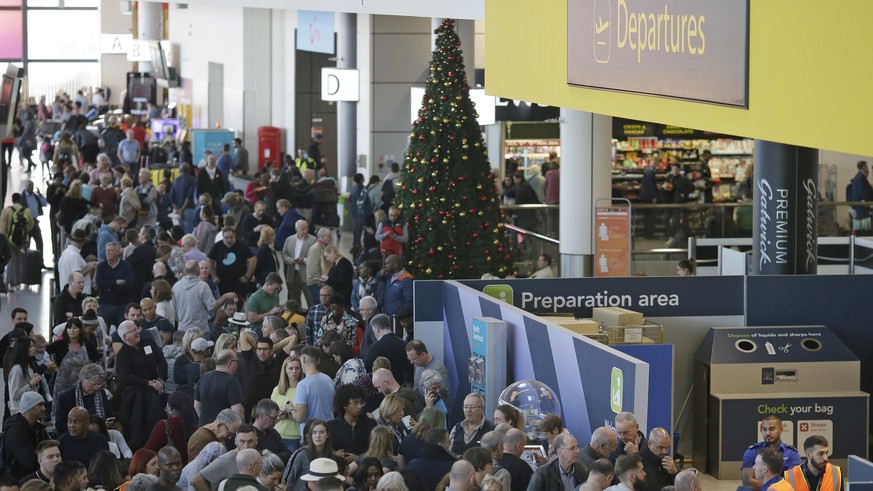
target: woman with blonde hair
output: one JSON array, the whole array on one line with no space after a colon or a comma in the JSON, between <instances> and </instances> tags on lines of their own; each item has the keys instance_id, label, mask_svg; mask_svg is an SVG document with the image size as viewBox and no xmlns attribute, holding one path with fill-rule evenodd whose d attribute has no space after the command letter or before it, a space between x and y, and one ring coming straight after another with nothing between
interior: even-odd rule
<instances>
[{"instance_id":1,"label":"woman with blonde hair","mask_svg":"<svg viewBox=\"0 0 873 491\"><path fill-rule=\"evenodd\" d=\"M402 419L405 417L404 400L395 393L386 395L379 407L379 416L376 420L378 424L386 426L392 430L395 438L394 448L398 450L402 440L410 433Z\"/></svg>"},{"instance_id":2,"label":"woman with blonde hair","mask_svg":"<svg viewBox=\"0 0 873 491\"><path fill-rule=\"evenodd\" d=\"M327 273L321 277L328 286L332 287L335 293L340 294L346 307L351 306L351 298L354 272L354 268L351 262L341 254L338 248L331 244L325 247L322 254L322 271Z\"/></svg>"},{"instance_id":3,"label":"woman with blonde hair","mask_svg":"<svg viewBox=\"0 0 873 491\"><path fill-rule=\"evenodd\" d=\"M232 349L236 350L237 346L237 338L229 333L225 333L220 335L214 345L213 358L217 358L219 352L224 349ZM252 344L255 345L256 344L253 340Z\"/></svg>"},{"instance_id":4,"label":"woman with blonde hair","mask_svg":"<svg viewBox=\"0 0 873 491\"><path fill-rule=\"evenodd\" d=\"M257 285L263 285L266 277L270 273L279 271L278 264L284 264L281 258L277 258L277 252L274 248L274 244L276 235L275 230L269 226L265 226L261 229L257 247L258 247L256 255L257 262L254 275ZM283 277L283 286L285 282Z\"/></svg>"},{"instance_id":5,"label":"woman with blonde hair","mask_svg":"<svg viewBox=\"0 0 873 491\"><path fill-rule=\"evenodd\" d=\"M270 398L283 410L280 414L274 428L279 433L288 449L292 452L299 448L301 435L300 424L291 417L290 410L286 406L295 399L297 385L305 376L300 359L292 354L283 362L279 378L279 383L273 390Z\"/></svg>"},{"instance_id":6,"label":"woman with blonde hair","mask_svg":"<svg viewBox=\"0 0 873 491\"><path fill-rule=\"evenodd\" d=\"M399 447L399 453L407 463L418 456L421 451L425 446L425 436L428 431L433 428L446 428L446 421L445 414L440 410L434 407L424 409L419 416L419 418L410 433L402 441Z\"/></svg>"},{"instance_id":7,"label":"woman with blonde hair","mask_svg":"<svg viewBox=\"0 0 873 491\"><path fill-rule=\"evenodd\" d=\"M360 456L360 460L369 457L377 458L382 463L382 467L391 470L397 470L400 462L396 455L395 446L395 439L393 429L384 425L374 427L370 434L368 450Z\"/></svg>"}]
</instances>

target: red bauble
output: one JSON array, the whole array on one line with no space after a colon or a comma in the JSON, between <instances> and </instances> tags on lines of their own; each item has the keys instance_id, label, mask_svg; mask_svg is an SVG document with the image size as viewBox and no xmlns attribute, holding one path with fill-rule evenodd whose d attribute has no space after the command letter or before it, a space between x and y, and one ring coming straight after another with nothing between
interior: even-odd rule
<instances>
[{"instance_id":1,"label":"red bauble","mask_svg":"<svg viewBox=\"0 0 873 491\"><path fill-rule=\"evenodd\" d=\"M420 141L424 141L425 140L425 136L424 135L420 135L419 138Z\"/></svg>"},{"instance_id":2,"label":"red bauble","mask_svg":"<svg viewBox=\"0 0 873 491\"><path fill-rule=\"evenodd\" d=\"M441 101L445 101L447 100L447 96L443 95L440 96Z\"/></svg>"},{"instance_id":3,"label":"red bauble","mask_svg":"<svg viewBox=\"0 0 873 491\"><path fill-rule=\"evenodd\" d=\"M474 238L478 238L479 234L477 233L473 233L472 236Z\"/></svg>"},{"instance_id":4,"label":"red bauble","mask_svg":"<svg viewBox=\"0 0 873 491\"><path fill-rule=\"evenodd\" d=\"M435 158L431 158L431 163L435 163L434 164L438 162L438 159L434 157Z\"/></svg>"}]
</instances>

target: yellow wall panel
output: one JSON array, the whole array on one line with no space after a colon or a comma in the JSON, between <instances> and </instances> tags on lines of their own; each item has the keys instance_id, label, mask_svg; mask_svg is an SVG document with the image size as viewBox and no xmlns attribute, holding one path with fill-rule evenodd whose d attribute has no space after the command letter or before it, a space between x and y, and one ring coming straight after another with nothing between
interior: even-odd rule
<instances>
[{"instance_id":1,"label":"yellow wall panel","mask_svg":"<svg viewBox=\"0 0 873 491\"><path fill-rule=\"evenodd\" d=\"M873 28L873 0L851 0L827 2L807 0L750 0L749 79L749 108L741 109L663 98L567 86L567 0L486 0L486 62L488 94L598 113L863 155L873 154ZM691 67L688 76L706 76ZM590 29L590 24L577 28Z\"/></svg>"}]
</instances>

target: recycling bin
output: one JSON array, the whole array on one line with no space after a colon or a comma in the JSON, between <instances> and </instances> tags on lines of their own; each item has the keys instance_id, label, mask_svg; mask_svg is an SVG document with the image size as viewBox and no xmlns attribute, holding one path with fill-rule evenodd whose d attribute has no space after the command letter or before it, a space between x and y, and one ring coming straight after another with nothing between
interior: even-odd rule
<instances>
[{"instance_id":1,"label":"recycling bin","mask_svg":"<svg viewBox=\"0 0 873 491\"><path fill-rule=\"evenodd\" d=\"M782 441L798 448L801 453L804 441L811 435L823 435L830 441L831 461L844 467L850 454L866 457L868 452L869 395L860 391L860 361L829 328L822 326L788 326L784 327L727 327L711 328L694 355L694 427L706 430L694 432L693 459L696 466L719 479L741 479L742 455L749 446L762 440L761 422L765 416L776 413L783 421Z\"/></svg>"}]
</instances>

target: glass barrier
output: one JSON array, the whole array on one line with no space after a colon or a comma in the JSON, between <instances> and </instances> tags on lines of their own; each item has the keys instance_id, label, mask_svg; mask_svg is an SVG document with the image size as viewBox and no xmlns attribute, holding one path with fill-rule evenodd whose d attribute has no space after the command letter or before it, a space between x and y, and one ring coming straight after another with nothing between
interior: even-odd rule
<instances>
[{"instance_id":1,"label":"glass barrier","mask_svg":"<svg viewBox=\"0 0 873 491\"><path fill-rule=\"evenodd\" d=\"M635 274L664 276L676 274L675 264L679 260L693 256L702 266L718 264L718 247L697 247L695 251L689 251L689 239L719 239L719 245L736 248L742 251L750 250L753 224L753 201L733 203L633 204L631 210L633 228L632 251L632 270ZM559 271L559 223L560 205L502 205L511 239L519 277L525 277L536 270L536 259L543 253L550 254L556 276ZM818 237L873 236L870 224L853 220L851 211L853 207L870 206L870 203L821 201L818 205ZM822 265L850 265L849 247L820 241L819 254ZM873 257L868 257L870 249L858 255L873 267Z\"/></svg>"}]
</instances>

